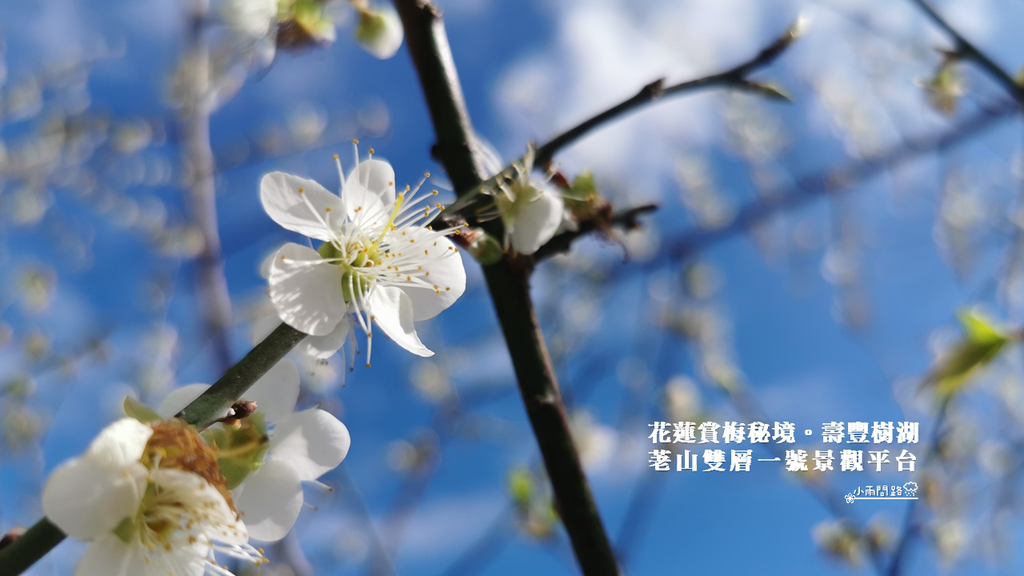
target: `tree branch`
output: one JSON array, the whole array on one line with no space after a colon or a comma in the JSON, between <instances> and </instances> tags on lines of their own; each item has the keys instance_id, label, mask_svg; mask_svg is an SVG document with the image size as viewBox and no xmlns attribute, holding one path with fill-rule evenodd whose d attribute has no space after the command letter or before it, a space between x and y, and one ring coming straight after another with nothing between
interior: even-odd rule
<instances>
[{"instance_id":1,"label":"tree branch","mask_svg":"<svg viewBox=\"0 0 1024 576\"><path fill-rule=\"evenodd\" d=\"M558 510L583 573L588 576L618 576L619 569L594 501L570 432L568 420L555 375L529 294L530 260L507 255L501 262L484 268L485 277L516 373L520 391L552 485ZM444 166L457 194L461 196L472 192L487 176L481 164L443 24L438 10L426 0L394 0L403 25L408 49L418 74L437 137L432 153Z\"/></svg>"},{"instance_id":2,"label":"tree branch","mask_svg":"<svg viewBox=\"0 0 1024 576\"><path fill-rule=\"evenodd\" d=\"M1024 88L1019 84L1001 67L969 41L942 17L927 0L911 0L937 25L945 31L954 40L956 53L962 57L974 61L980 66L1016 100L1019 104L1024 105Z\"/></svg>"},{"instance_id":3,"label":"tree branch","mask_svg":"<svg viewBox=\"0 0 1024 576\"><path fill-rule=\"evenodd\" d=\"M250 387L307 335L283 323L237 364L231 368L214 384L180 413L179 417L200 430L208 426L221 417L230 406ZM43 518L19 539L0 551L0 573L4 576L17 576L41 558L64 539L65 535L47 519Z\"/></svg>"},{"instance_id":4,"label":"tree branch","mask_svg":"<svg viewBox=\"0 0 1024 576\"><path fill-rule=\"evenodd\" d=\"M193 2L190 16L189 61L182 65L191 66L191 97L179 111L179 121L184 137L183 155L186 171L190 175L189 206L193 221L203 238L203 247L197 262L197 282L204 311L206 327L214 344L217 365L221 371L232 365L227 329L231 322L231 305L224 271L220 237L218 228L214 178L215 164L210 142L210 121L212 102L206 93L211 74L210 50L203 36L203 22L207 16L208 0Z\"/></svg>"},{"instance_id":5,"label":"tree branch","mask_svg":"<svg viewBox=\"0 0 1024 576\"><path fill-rule=\"evenodd\" d=\"M561 149L569 145L601 125L630 113L649 103L667 96L672 96L701 89L723 86L749 91L774 99L789 100L787 95L771 85L750 80L748 76L757 70L768 65L784 52L801 33L802 21L798 20L770 45L763 49L752 59L724 72L666 87L662 78L643 87L636 95L564 132L536 149L535 162L538 167L545 167Z\"/></svg>"},{"instance_id":6,"label":"tree branch","mask_svg":"<svg viewBox=\"0 0 1024 576\"><path fill-rule=\"evenodd\" d=\"M947 149L991 128L1003 119L1019 109L1015 103L1007 102L992 109L977 113L952 129L907 139L904 143L841 166L799 178L794 186L773 190L765 194L763 198L741 209L732 219L714 229L694 229L680 235L670 245L668 257L675 259L681 259L739 233L747 231L781 210L798 207L812 200L834 194L877 175L883 171L918 157L923 153Z\"/></svg>"}]
</instances>

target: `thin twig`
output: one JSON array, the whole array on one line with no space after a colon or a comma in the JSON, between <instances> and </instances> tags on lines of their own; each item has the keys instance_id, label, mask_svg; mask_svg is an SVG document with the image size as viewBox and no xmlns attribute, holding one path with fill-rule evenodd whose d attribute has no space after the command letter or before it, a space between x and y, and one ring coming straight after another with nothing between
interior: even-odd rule
<instances>
[{"instance_id":1,"label":"thin twig","mask_svg":"<svg viewBox=\"0 0 1024 576\"><path fill-rule=\"evenodd\" d=\"M870 156L799 178L794 186L773 190L737 212L732 218L717 228L707 229L694 229L684 233L671 242L668 249L668 256L673 259L682 259L740 233L748 231L780 211L801 206L815 199L838 193L879 174L888 169L919 157L923 153L943 150L956 145L997 125L999 121L1018 110L1016 103L1005 103L992 109L977 113L952 129L907 139L903 144L883 150Z\"/></svg>"},{"instance_id":2,"label":"thin twig","mask_svg":"<svg viewBox=\"0 0 1024 576\"><path fill-rule=\"evenodd\" d=\"M535 164L539 167L545 167L559 151L599 126L634 111L647 104L667 96L672 96L701 89L723 86L753 92L770 98L789 101L788 96L772 85L751 80L747 77L755 71L770 64L791 45L801 32L802 23L798 20L768 46L762 50L752 59L726 71L701 78L666 87L662 78L643 87L636 95L564 132L536 149Z\"/></svg>"},{"instance_id":3,"label":"thin twig","mask_svg":"<svg viewBox=\"0 0 1024 576\"><path fill-rule=\"evenodd\" d=\"M912 500L908 505L898 540L885 573L889 576L898 576L901 572L906 553L915 536L920 532L917 523L917 515L920 509L919 500ZM938 408L936 419L932 432L930 442L921 463L922 467L928 464L937 453L942 435L942 430L946 421L952 397L945 397Z\"/></svg>"},{"instance_id":4,"label":"thin twig","mask_svg":"<svg viewBox=\"0 0 1024 576\"><path fill-rule=\"evenodd\" d=\"M980 66L1016 100L1019 104L1024 105L1024 88L1014 80L1012 76L968 40L942 17L927 0L911 0L937 25L945 31L953 40L955 44L955 51L960 57L974 61Z\"/></svg>"},{"instance_id":5,"label":"thin twig","mask_svg":"<svg viewBox=\"0 0 1024 576\"><path fill-rule=\"evenodd\" d=\"M577 230L564 232L555 236L533 254L534 261L538 262L560 253L568 252L573 242L577 239L596 230L607 230L614 226L618 226L630 230L639 227L638 217L658 209L658 204L648 204L625 210L605 219L595 218L578 222Z\"/></svg>"}]
</instances>

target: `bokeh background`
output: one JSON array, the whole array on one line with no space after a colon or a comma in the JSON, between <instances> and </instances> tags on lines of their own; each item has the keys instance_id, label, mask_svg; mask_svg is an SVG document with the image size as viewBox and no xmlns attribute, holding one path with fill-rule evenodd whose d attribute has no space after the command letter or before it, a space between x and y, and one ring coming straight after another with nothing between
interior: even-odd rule
<instances>
[{"instance_id":1,"label":"bokeh background","mask_svg":"<svg viewBox=\"0 0 1024 576\"><path fill-rule=\"evenodd\" d=\"M570 253L539 265L532 287L602 516L628 573L814 574L874 571L872 542L886 555L903 534L908 502L844 502L839 519L802 480L775 463L754 463L752 473L659 474L647 467L651 420L746 420L751 406L766 419L818 430L824 421L921 421L919 461L927 449L937 404L917 386L936 356L959 337L956 312L977 305L1007 327L1024 322L1022 131L1004 90L969 64L940 68L950 43L910 1L598 0L439 0L475 129L507 160L663 76L672 83L715 72L748 59L802 15L807 33L757 78L772 81L792 95L792 104L718 90L663 101L593 133L555 159L567 176L592 169L602 194L619 209L656 201L661 208L640 230L581 240ZM0 529L33 524L41 515L39 496L49 470L82 450L131 394L154 405L176 385L217 380L222 370L202 318L195 271L204 244L188 210L173 79L189 35L185 3L171 0L54 0L0 5L0 483ZM306 487L310 504L262 574L572 574L577 570L566 537L553 519L537 452L478 265L467 257L468 291L448 312L418 328L435 358L418 359L381 338L371 368L302 362L305 407L320 403L348 425L354 444L343 466L322 478L334 491ZM400 182L414 184L426 169L443 189L444 174L431 159L432 128L406 48L383 62L360 50L343 9L334 45L279 55L269 68L249 70L211 121L219 227L232 309L229 352L235 361L250 349L252 327L269 312L260 263L290 236L262 213L258 179L269 170L290 171L338 187L332 153L350 158L352 137L394 164ZM915 520L901 574L997 574L1021 570L1019 499L1024 403L1021 355L1012 346L953 399L932 472L913 476L930 490ZM938 6L953 24L1013 75L1024 60L1024 4L1011 0L950 0ZM910 474L833 473L823 479L837 495L866 484L904 483ZM67 541L37 565L32 575L70 574L83 545ZM798 200L743 226L735 222L747 208L781 196ZM822 448L799 434L798 448Z\"/></svg>"}]
</instances>

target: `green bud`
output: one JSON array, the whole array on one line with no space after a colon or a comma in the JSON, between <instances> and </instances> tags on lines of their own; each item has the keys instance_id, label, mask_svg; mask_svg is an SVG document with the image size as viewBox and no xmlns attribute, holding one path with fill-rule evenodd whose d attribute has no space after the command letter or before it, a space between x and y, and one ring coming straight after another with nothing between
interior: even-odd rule
<instances>
[{"instance_id":1,"label":"green bud","mask_svg":"<svg viewBox=\"0 0 1024 576\"><path fill-rule=\"evenodd\" d=\"M355 34L357 42L366 50L377 58L386 59L394 55L402 44L404 33L399 19L394 11L389 9L372 10L368 8L360 9L360 20Z\"/></svg>"},{"instance_id":2,"label":"green bud","mask_svg":"<svg viewBox=\"0 0 1024 576\"><path fill-rule=\"evenodd\" d=\"M532 500L534 488L533 483L533 479L529 471L524 468L520 467L512 470L509 475L509 489L514 502L519 509L524 510L528 508Z\"/></svg>"},{"instance_id":3,"label":"green bud","mask_svg":"<svg viewBox=\"0 0 1024 576\"><path fill-rule=\"evenodd\" d=\"M491 265L496 263L501 260L504 252L500 243L494 238L486 233L481 229L473 229L477 234L474 240L469 244L468 249L475 259L483 265Z\"/></svg>"}]
</instances>

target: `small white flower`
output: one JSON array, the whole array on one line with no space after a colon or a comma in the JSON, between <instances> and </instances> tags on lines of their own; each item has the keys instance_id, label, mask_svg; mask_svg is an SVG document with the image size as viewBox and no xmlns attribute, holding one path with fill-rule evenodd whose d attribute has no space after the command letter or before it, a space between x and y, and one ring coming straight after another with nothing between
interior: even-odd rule
<instances>
[{"instance_id":1,"label":"small white flower","mask_svg":"<svg viewBox=\"0 0 1024 576\"><path fill-rule=\"evenodd\" d=\"M294 243L285 244L274 257L269 277L269 294L281 320L298 330L323 339L315 343L324 355L341 347L352 330L352 318L367 334L367 367L372 353L372 332L374 323L404 349L420 356L434 355L420 340L412 323L432 318L455 302L465 290L465 272L459 251L446 237L458 229L434 230L423 224L443 207L427 203L437 192L418 193L425 179L413 190L396 195L394 171L389 164L370 157L344 178L340 162L337 169L344 182L340 198L313 181L279 172L266 175L261 182L261 200L268 215L284 228L323 242L317 250Z\"/></svg>"},{"instance_id":2,"label":"small white flower","mask_svg":"<svg viewBox=\"0 0 1024 576\"><path fill-rule=\"evenodd\" d=\"M262 413L270 427L266 452L259 446L220 447L220 456L225 457L230 450L258 460L247 462L253 469L232 492L236 506L245 522L251 537L257 540L274 541L282 539L295 523L303 504L302 482L312 482L341 463L347 454L351 443L347 428L331 414L318 408L293 413L299 393L299 375L294 362L284 359L246 391L245 399L257 402L257 413ZM210 385L193 384L173 390L161 404L157 412L163 417L171 417L201 395Z\"/></svg>"},{"instance_id":3,"label":"small white flower","mask_svg":"<svg viewBox=\"0 0 1024 576\"><path fill-rule=\"evenodd\" d=\"M231 573L215 563L214 550L259 563L263 556L248 544L247 530L223 492L210 481L222 484L209 452L191 450L202 444L194 430L184 424L161 422L147 425L130 418L124 418L108 426L93 440L86 453L63 464L52 473L44 489L42 501L45 514L70 537L92 541L76 567L75 576L199 576L207 572L224 576ZM172 446L196 463L209 464L213 467L189 466L183 456L162 458Z\"/></svg>"},{"instance_id":4,"label":"small white flower","mask_svg":"<svg viewBox=\"0 0 1024 576\"><path fill-rule=\"evenodd\" d=\"M278 6L278 0L225 0L221 11L223 20L234 37L241 52L246 54L253 53L264 66L272 61L274 55L277 30Z\"/></svg>"},{"instance_id":5,"label":"small white flower","mask_svg":"<svg viewBox=\"0 0 1024 576\"><path fill-rule=\"evenodd\" d=\"M404 36L403 28L396 11L388 5L378 8L359 8L359 24L356 30L356 39L367 52L380 59L387 59L393 57L402 44Z\"/></svg>"},{"instance_id":6,"label":"small white flower","mask_svg":"<svg viewBox=\"0 0 1024 576\"><path fill-rule=\"evenodd\" d=\"M558 232L564 221L568 220L563 198L547 181L533 177L533 149L529 148L522 161L513 164L511 173L500 179L494 192L495 202L506 231L506 246L521 254L529 255L535 252ZM486 169L494 176L502 170L500 157L485 141L477 140L478 147L482 150Z\"/></svg>"}]
</instances>

